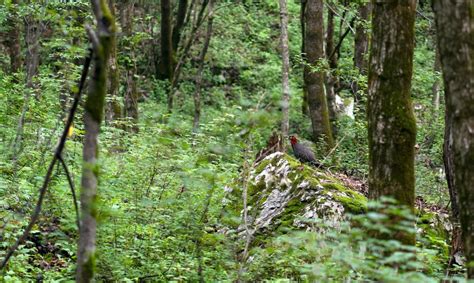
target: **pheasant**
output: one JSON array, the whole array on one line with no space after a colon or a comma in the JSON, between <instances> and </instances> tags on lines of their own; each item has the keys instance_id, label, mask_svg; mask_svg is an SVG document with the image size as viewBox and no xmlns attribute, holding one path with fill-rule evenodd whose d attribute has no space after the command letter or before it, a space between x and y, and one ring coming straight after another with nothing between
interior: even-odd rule
<instances>
[{"instance_id":1,"label":"pheasant","mask_svg":"<svg viewBox=\"0 0 474 283\"><path fill-rule=\"evenodd\" d=\"M309 163L318 168L322 166L316 159L311 149L302 144L298 142L298 140L295 136L291 135L290 137L289 135L290 142L295 156L300 162L305 163Z\"/></svg>"}]
</instances>

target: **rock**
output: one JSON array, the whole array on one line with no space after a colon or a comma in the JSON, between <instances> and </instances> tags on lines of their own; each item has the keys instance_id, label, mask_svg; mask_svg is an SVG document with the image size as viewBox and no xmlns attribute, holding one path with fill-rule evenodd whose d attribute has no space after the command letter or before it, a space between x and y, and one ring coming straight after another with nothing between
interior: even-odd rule
<instances>
[{"instance_id":1,"label":"rock","mask_svg":"<svg viewBox=\"0 0 474 283\"><path fill-rule=\"evenodd\" d=\"M287 229L311 229L313 224L311 220L321 219L335 226L349 213L357 214L366 211L367 200L365 196L344 186L342 182L324 171L316 169L310 166L301 166L300 162L288 155L281 152L276 152L266 157L251 170L248 181L247 197L249 222L251 226L251 236L255 238L261 235L271 234L275 231L283 231ZM241 219L243 211L241 186L231 186L225 188L229 192L224 202L226 206L226 213L235 215L235 219ZM245 228L239 220L232 223L238 232L244 233Z\"/></svg>"},{"instance_id":2,"label":"rock","mask_svg":"<svg viewBox=\"0 0 474 283\"><path fill-rule=\"evenodd\" d=\"M252 240L251 246L264 246L277 236L286 233L290 230L302 230L322 232L320 227L316 227L319 220L325 223L325 229L337 228L342 221L347 219L349 214L361 214L367 211L367 198L361 193L345 185L350 183L338 174L331 174L323 170L302 164L287 154L280 152L276 152L267 156L252 168L248 177L247 188L247 196L249 232ZM447 213L427 207L418 207L417 236L421 245L439 251L440 261L448 257L448 240L451 228ZM245 227L242 220L243 216L242 179L239 182L226 187L226 196L223 201L224 208L223 222L226 226L226 233L237 234L239 239L244 239L246 235Z\"/></svg>"}]
</instances>

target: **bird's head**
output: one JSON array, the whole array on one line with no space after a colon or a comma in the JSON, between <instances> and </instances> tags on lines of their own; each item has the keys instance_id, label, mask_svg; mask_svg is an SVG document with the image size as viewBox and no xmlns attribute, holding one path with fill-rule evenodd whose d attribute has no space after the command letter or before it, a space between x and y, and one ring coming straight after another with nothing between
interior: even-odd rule
<instances>
[{"instance_id":1,"label":"bird's head","mask_svg":"<svg viewBox=\"0 0 474 283\"><path fill-rule=\"evenodd\" d=\"M291 144L294 145L298 143L298 141L296 137L297 136L290 135L289 138Z\"/></svg>"}]
</instances>

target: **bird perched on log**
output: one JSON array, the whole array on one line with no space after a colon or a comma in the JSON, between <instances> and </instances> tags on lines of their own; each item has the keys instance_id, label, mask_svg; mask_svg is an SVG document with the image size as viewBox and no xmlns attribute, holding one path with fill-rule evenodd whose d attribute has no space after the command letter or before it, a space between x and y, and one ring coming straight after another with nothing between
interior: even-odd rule
<instances>
[{"instance_id":1,"label":"bird perched on log","mask_svg":"<svg viewBox=\"0 0 474 283\"><path fill-rule=\"evenodd\" d=\"M322 166L316 159L311 149L302 144L298 142L298 140L295 135L294 137L292 134L289 138L295 157L301 162L304 163L308 163L314 166L319 168Z\"/></svg>"}]
</instances>

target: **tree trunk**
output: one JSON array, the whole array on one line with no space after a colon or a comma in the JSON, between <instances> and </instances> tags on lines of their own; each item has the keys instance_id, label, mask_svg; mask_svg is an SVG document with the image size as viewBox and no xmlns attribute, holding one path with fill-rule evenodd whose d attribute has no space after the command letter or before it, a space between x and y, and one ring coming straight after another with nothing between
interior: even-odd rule
<instances>
[{"instance_id":1,"label":"tree trunk","mask_svg":"<svg viewBox=\"0 0 474 283\"><path fill-rule=\"evenodd\" d=\"M172 38L171 15L171 7L170 0L162 0L161 3L161 56L160 61L158 67L158 78L164 80L169 80L172 78L173 68L173 57Z\"/></svg>"},{"instance_id":2,"label":"tree trunk","mask_svg":"<svg viewBox=\"0 0 474 283\"><path fill-rule=\"evenodd\" d=\"M20 33L20 26L21 24L19 20L18 10L19 0L14 0L11 5L11 9L9 11L8 20L7 22L9 23L7 32L6 43L8 52L10 59L10 73L16 73L20 70L22 63L21 56Z\"/></svg>"},{"instance_id":3,"label":"tree trunk","mask_svg":"<svg viewBox=\"0 0 474 283\"><path fill-rule=\"evenodd\" d=\"M453 213L454 217L458 214L461 226L461 232L464 243L464 251L467 261L468 278L474 279L474 205L474 146L474 20L472 16L474 9L474 3L469 0L452 1L442 0L433 0L433 7L437 31L438 45L445 89L446 117L444 156Z\"/></svg>"},{"instance_id":4,"label":"tree trunk","mask_svg":"<svg viewBox=\"0 0 474 283\"><path fill-rule=\"evenodd\" d=\"M186 15L188 3L188 0L180 0L179 2L176 20L176 24L173 29L172 36L172 42L173 52L176 53L178 48L181 36L181 32L185 22Z\"/></svg>"},{"instance_id":5,"label":"tree trunk","mask_svg":"<svg viewBox=\"0 0 474 283\"><path fill-rule=\"evenodd\" d=\"M356 32L354 42L354 65L358 70L360 74L365 75L367 74L367 67L368 63L367 59L368 45L369 40L368 37L368 33L366 27L366 22L370 19L371 4L367 3L360 6L358 10L358 21L356 27ZM362 97L358 92L360 90L356 82L354 85L354 96L356 101L360 101Z\"/></svg>"},{"instance_id":6,"label":"tree trunk","mask_svg":"<svg viewBox=\"0 0 474 283\"><path fill-rule=\"evenodd\" d=\"M336 89L338 83L338 79L335 74L337 67L337 62L338 58L336 54L333 53L335 49L334 44L334 21L335 13L330 9L328 9L328 13L327 24L328 22L326 37L326 56L329 62L329 71L326 77L326 91L328 104L329 118L332 130L334 135L336 134L337 130L336 125L337 121L336 106L335 97L336 99L335 87Z\"/></svg>"},{"instance_id":7,"label":"tree trunk","mask_svg":"<svg viewBox=\"0 0 474 283\"><path fill-rule=\"evenodd\" d=\"M322 59L324 59L323 44L324 39L323 16L323 0L307 0L305 15L305 50L307 63L304 69L304 80L307 88L308 94L309 111L311 119L313 131L313 141L318 142L322 137L328 147L332 147L334 142L330 125L328 109L326 97L324 89L324 70L320 70L321 68L320 64Z\"/></svg>"},{"instance_id":8,"label":"tree trunk","mask_svg":"<svg viewBox=\"0 0 474 283\"><path fill-rule=\"evenodd\" d=\"M369 198L374 199L379 199L383 196L393 197L400 204L414 210L414 165L416 130L416 124L410 94L413 63L414 37L414 23L416 11L416 0L409 0L404 2L395 1L391 2L378 2L374 4L374 8L372 23L373 30L369 72L369 89L367 113L368 119L369 155ZM415 234L404 233L396 236L399 240L407 244L415 244Z\"/></svg>"},{"instance_id":9,"label":"tree trunk","mask_svg":"<svg viewBox=\"0 0 474 283\"><path fill-rule=\"evenodd\" d=\"M201 113L201 92L203 71L205 59L209 46L212 34L213 12L213 0L209 0L208 9L208 22L206 35L204 45L200 55L199 62L199 67L196 80L196 90L194 94L194 103L195 109L193 125L193 133L196 133L198 130L200 121Z\"/></svg>"},{"instance_id":10,"label":"tree trunk","mask_svg":"<svg viewBox=\"0 0 474 283\"><path fill-rule=\"evenodd\" d=\"M432 86L432 104L435 116L436 117L438 117L438 113L440 104L440 94L439 96L440 88L440 82L437 78ZM441 65L439 55L440 57L438 48L435 48L435 60L434 69L435 73L437 73L441 71Z\"/></svg>"},{"instance_id":11,"label":"tree trunk","mask_svg":"<svg viewBox=\"0 0 474 283\"><path fill-rule=\"evenodd\" d=\"M85 130L83 154L83 165L81 183L81 222L78 245L77 260L76 282L88 282L93 281L95 265L96 235L98 200L97 191L99 166L97 161L98 145L98 137L104 109L105 99L107 84L107 64L111 50L111 42L115 35L116 29L114 19L107 5L106 0L92 0L91 3L97 22L97 31L88 30L90 38L92 42L94 51L93 55L94 67L87 99L85 103L84 120L84 126Z\"/></svg>"},{"instance_id":12,"label":"tree trunk","mask_svg":"<svg viewBox=\"0 0 474 283\"><path fill-rule=\"evenodd\" d=\"M305 16L306 4L306 0L301 0L300 17L300 25L302 34L301 53L301 57L303 62L306 62L305 45ZM302 110L302 114L306 116L309 114L308 97L307 88L305 83L303 83L303 89Z\"/></svg>"},{"instance_id":13,"label":"tree trunk","mask_svg":"<svg viewBox=\"0 0 474 283\"><path fill-rule=\"evenodd\" d=\"M25 27L26 31L25 35L26 49L26 60L25 58L26 66L26 87L31 89L34 87L33 78L37 75L38 71L39 61L39 40L41 33L41 26L38 20L28 16L25 20Z\"/></svg>"},{"instance_id":14,"label":"tree trunk","mask_svg":"<svg viewBox=\"0 0 474 283\"><path fill-rule=\"evenodd\" d=\"M139 94L137 88L135 74L137 73L134 56L134 49L130 50L128 56L131 58L123 65L126 70L126 84L125 88L124 101L124 117L129 119L131 125L126 127L126 130L130 132L136 133L139 131L138 122L139 117L138 104ZM132 36L133 24L133 17L134 1L128 1L124 2L120 9L120 19L123 33L127 37Z\"/></svg>"},{"instance_id":15,"label":"tree trunk","mask_svg":"<svg viewBox=\"0 0 474 283\"><path fill-rule=\"evenodd\" d=\"M282 120L281 131L283 136L287 136L289 132L289 109L290 97L289 74L289 59L288 36L288 16L287 5L286 0L279 0L280 10L280 27L281 29L280 40L281 47L282 65Z\"/></svg>"},{"instance_id":16,"label":"tree trunk","mask_svg":"<svg viewBox=\"0 0 474 283\"><path fill-rule=\"evenodd\" d=\"M108 69L109 79L107 82L107 92L108 96L106 110L105 120L107 124L111 124L114 121L121 118L122 114L122 107L120 103L119 95L120 77L119 70L117 62L117 42L115 37L112 37L110 41L110 53L108 65ZM108 0L109 8L113 17L115 17L115 0Z\"/></svg>"}]
</instances>

